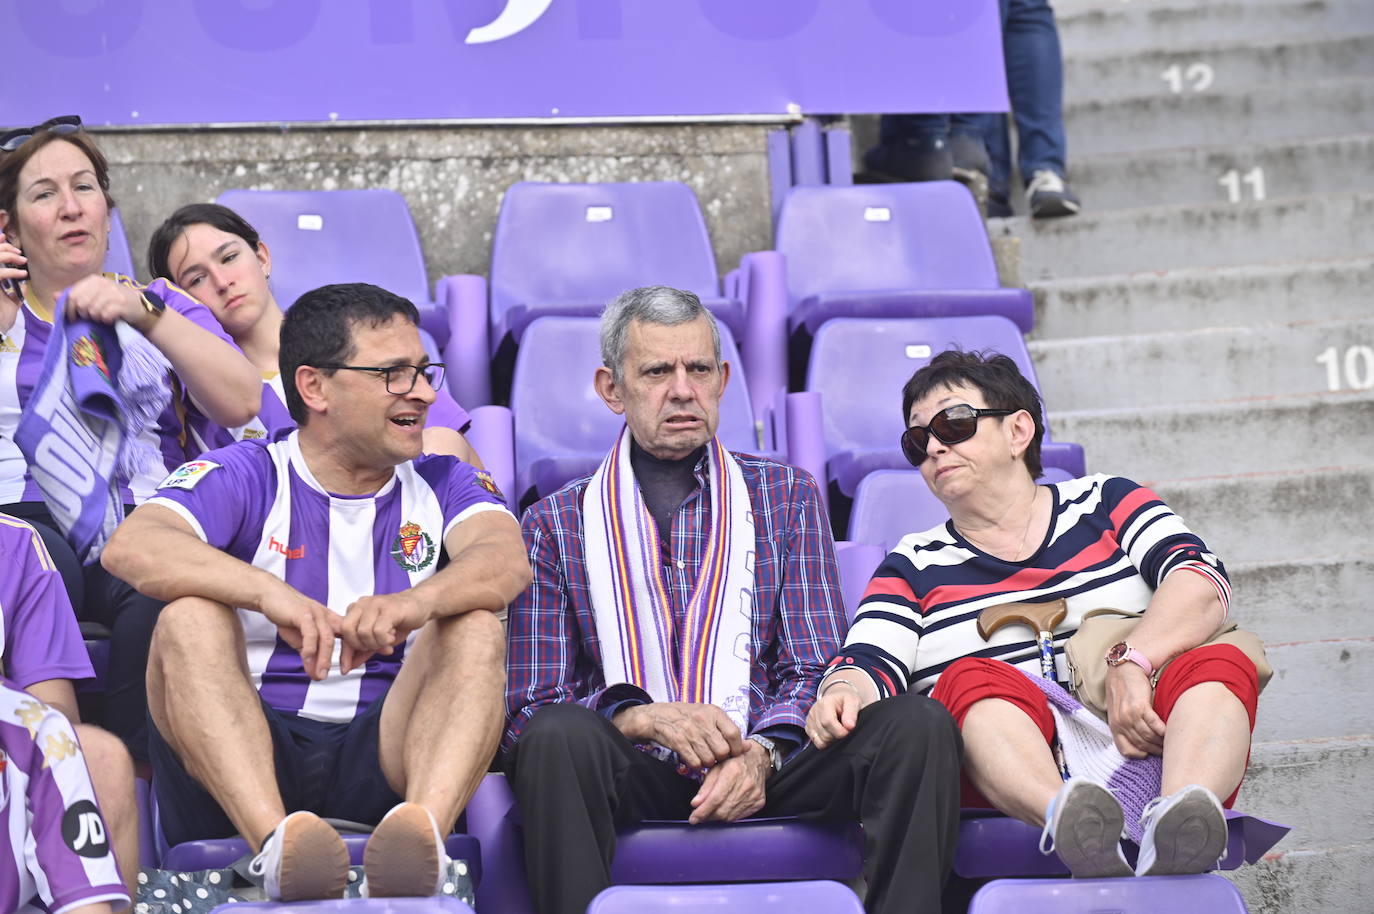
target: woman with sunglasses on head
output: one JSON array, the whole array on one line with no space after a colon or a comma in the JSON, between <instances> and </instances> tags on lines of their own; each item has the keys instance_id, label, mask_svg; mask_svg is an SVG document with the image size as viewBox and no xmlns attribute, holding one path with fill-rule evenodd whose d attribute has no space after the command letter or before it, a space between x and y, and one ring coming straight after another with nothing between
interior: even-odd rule
<instances>
[{"instance_id":1,"label":"woman with sunglasses on head","mask_svg":"<svg viewBox=\"0 0 1374 914\"><path fill-rule=\"evenodd\" d=\"M942 353L913 375L903 390L904 453L951 515L947 523L904 537L874 573L843 649L826 674L807 722L808 735L820 750L849 734L863 706L912 688L943 702L960 725L965 747L964 806L991 806L1040 828L1075 877L1132 876L1118 840L1125 827L1142 845L1136 874L1199 873L1214 868L1227 843L1223 807L1233 802L1246 766L1259 686L1255 663L1230 644L1208 644L1228 614L1229 586L1223 566L1154 492L1120 477L1097 475L1046 485L1038 484L1043 423L1040 396L1007 356L953 351ZM1044 672L1067 683L1062 647L1088 611L1104 606L1145 613L1136 629L1106 657L1106 727L1091 758L1061 715L1086 712L1071 701L1067 709L1051 702L1068 694L1043 687L1041 656L1035 633L1013 625L982 638L978 620L982 610L1008 603L1046 604L1063 598L1066 616L1054 630ZM1080 772L1141 773L1139 797L1121 796L1132 809L1144 806L1138 821L1128 821L1118 797L1104 788L1107 777L1068 776ZM1145 761L1162 756L1162 777ZM1065 767L1056 760L1055 742L1063 743Z\"/></svg>"},{"instance_id":2,"label":"woman with sunglasses on head","mask_svg":"<svg viewBox=\"0 0 1374 914\"><path fill-rule=\"evenodd\" d=\"M279 336L283 315L269 284L272 267L270 251L253 227L233 210L218 204L199 203L180 207L153 232L147 252L150 274L171 279L204 303L260 373L264 387L260 414L247 424L226 430L200 430L207 447L221 446L232 439L272 437L279 429L296 427L285 406L278 366ZM481 469L482 463L463 435L470 421L467 413L443 388L443 365L430 365L425 373L438 394L427 415L423 439L426 453L451 454ZM389 388L396 381L387 377Z\"/></svg>"},{"instance_id":3,"label":"woman with sunglasses on head","mask_svg":"<svg viewBox=\"0 0 1374 914\"><path fill-rule=\"evenodd\" d=\"M21 413L34 391L58 300L65 292L65 316L109 325L121 320L137 330L170 367L166 380L172 392L165 409L144 435L157 458L120 486L124 505L135 505L148 498L171 470L189 458L185 446L188 419L201 415L214 422L237 425L257 414L261 389L251 365L222 332L204 305L162 280L143 286L127 277L103 274L113 204L107 161L78 118L70 116L0 135L0 281L0 410L0 509L46 528L48 546L69 566L75 561L70 548L51 532L57 527L43 502L29 465L13 440ZM139 759L146 759L146 708L143 682L148 643L160 604L140 595L93 563L84 568L84 600L75 607L82 619L101 622L113 631L105 719Z\"/></svg>"}]
</instances>

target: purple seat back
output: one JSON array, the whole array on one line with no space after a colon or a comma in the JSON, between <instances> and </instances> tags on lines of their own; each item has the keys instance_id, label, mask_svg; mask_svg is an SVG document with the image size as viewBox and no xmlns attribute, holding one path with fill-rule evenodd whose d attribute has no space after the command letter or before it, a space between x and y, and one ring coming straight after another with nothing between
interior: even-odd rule
<instances>
[{"instance_id":1,"label":"purple seat back","mask_svg":"<svg viewBox=\"0 0 1374 914\"><path fill-rule=\"evenodd\" d=\"M848 622L852 622L873 573L884 558L887 550L880 544L863 543L850 541L839 541L834 544Z\"/></svg>"},{"instance_id":2,"label":"purple seat back","mask_svg":"<svg viewBox=\"0 0 1374 914\"><path fill-rule=\"evenodd\" d=\"M671 911L675 914L794 914L801 911L810 914L862 914L863 906L852 890L837 882L810 879L810 881L703 885L612 886L598 894L587 908L587 914L642 914L654 911Z\"/></svg>"},{"instance_id":3,"label":"purple seat back","mask_svg":"<svg viewBox=\"0 0 1374 914\"><path fill-rule=\"evenodd\" d=\"M230 190L220 195L217 202L236 211L256 229L273 256L272 288L282 309L288 309L302 293L329 283L369 282L408 299L421 308L432 301L420 241L405 199L394 191L383 189L319 191L274 191Z\"/></svg>"},{"instance_id":4,"label":"purple seat back","mask_svg":"<svg viewBox=\"0 0 1374 914\"><path fill-rule=\"evenodd\" d=\"M948 520L949 513L930 491L918 470L879 470L865 476L856 489L847 538L851 541L879 546L886 552L892 550L901 538L911 533L925 531Z\"/></svg>"},{"instance_id":5,"label":"purple seat back","mask_svg":"<svg viewBox=\"0 0 1374 914\"><path fill-rule=\"evenodd\" d=\"M540 306L581 305L585 314L597 314L605 303L627 289L648 285L665 285L694 292L704 299L720 296L716 262L699 203L689 186L676 182L577 184L519 182L506 189L494 234L490 276L490 308L493 346L511 329L511 311L521 310L520 327L539 315Z\"/></svg>"},{"instance_id":6,"label":"purple seat back","mask_svg":"<svg viewBox=\"0 0 1374 914\"><path fill-rule=\"evenodd\" d=\"M1160 911L1175 914L1246 914L1247 909L1240 893L1232 883L1219 875L1202 874L1186 876L1159 876L1123 879L1005 879L986 884L975 894L968 909L968 914L1066 914L1070 912L1093 912L1097 914L1155 914Z\"/></svg>"},{"instance_id":7,"label":"purple seat back","mask_svg":"<svg viewBox=\"0 0 1374 914\"><path fill-rule=\"evenodd\" d=\"M132 254L119 210L115 208L110 210L111 226L106 254L102 268L103 272L117 273L135 278L135 267Z\"/></svg>"},{"instance_id":8,"label":"purple seat back","mask_svg":"<svg viewBox=\"0 0 1374 914\"><path fill-rule=\"evenodd\" d=\"M791 188L783 204L776 233L776 248L787 257L789 291L793 311L803 299L825 292L844 291L998 289L1000 285L987 232L974 199L964 186L952 181L911 184L879 184L846 186L804 186Z\"/></svg>"},{"instance_id":9,"label":"purple seat back","mask_svg":"<svg viewBox=\"0 0 1374 914\"><path fill-rule=\"evenodd\" d=\"M956 318L859 319L839 318L826 322L817 333L812 348L808 373L808 389L822 394L824 431L829 454L877 449L892 451L901 462L899 437L906 425L901 415L902 389L913 373L942 351L957 347L967 350L992 349L1011 357L1023 374L1039 389L1032 360L1019 330L1009 320L994 315Z\"/></svg>"},{"instance_id":10,"label":"purple seat back","mask_svg":"<svg viewBox=\"0 0 1374 914\"><path fill-rule=\"evenodd\" d=\"M528 326L517 356L511 398L514 421L517 499L521 498L533 482L530 471L533 462L546 458L580 455L587 459L574 462L568 471L576 474L557 481L558 486L593 470L614 442L625 421L610 410L592 387L595 370L600 364L599 319L587 317L543 317ZM732 373L721 404L718 435L728 449L753 453L760 451L747 389L734 340L727 327L720 325L722 358L731 363ZM538 487L542 496L550 493L555 483L545 478Z\"/></svg>"}]
</instances>

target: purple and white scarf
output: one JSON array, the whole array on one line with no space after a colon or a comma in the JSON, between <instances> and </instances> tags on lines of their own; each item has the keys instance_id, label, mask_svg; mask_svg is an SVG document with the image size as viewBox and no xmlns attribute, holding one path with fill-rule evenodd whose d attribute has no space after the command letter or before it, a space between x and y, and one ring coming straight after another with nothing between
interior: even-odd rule
<instances>
[{"instance_id":1,"label":"purple and white scarf","mask_svg":"<svg viewBox=\"0 0 1374 914\"><path fill-rule=\"evenodd\" d=\"M112 327L82 320L64 321L65 293L54 306L53 324L37 382L18 422L15 438L49 511L80 559L90 565L124 516L119 487L158 458L158 449L141 434L153 426L169 402L168 363L136 330L121 321Z\"/></svg>"},{"instance_id":2,"label":"purple and white scarf","mask_svg":"<svg viewBox=\"0 0 1374 914\"><path fill-rule=\"evenodd\" d=\"M627 427L590 481L584 503L584 539L591 598L602 655L603 674L607 684L630 683L643 689L656 701L714 703L747 733L754 591L755 529L748 490L737 462L714 437L707 445L711 509L705 556L687 606L681 632L677 631L664 577L657 526L644 501L630 462L630 434Z\"/></svg>"}]
</instances>

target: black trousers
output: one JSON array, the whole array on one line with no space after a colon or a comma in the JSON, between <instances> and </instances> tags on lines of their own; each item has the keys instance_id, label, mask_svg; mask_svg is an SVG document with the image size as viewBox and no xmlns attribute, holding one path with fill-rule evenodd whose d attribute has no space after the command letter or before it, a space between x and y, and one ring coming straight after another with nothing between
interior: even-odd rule
<instances>
[{"instance_id":1,"label":"black trousers","mask_svg":"<svg viewBox=\"0 0 1374 914\"><path fill-rule=\"evenodd\" d=\"M943 706L921 695L905 694L865 707L851 736L823 751L807 745L766 782L767 800L759 815L862 822L865 834L866 909L873 914L939 912L942 887L951 866L959 819L959 779L962 746L956 725ZM672 767L637 750L604 716L575 704L554 704L540 710L528 723L505 765L523 817L526 867L537 914L582 914L593 897L609 885L617 828L650 818L687 818L698 783L678 775Z\"/></svg>"}]
</instances>

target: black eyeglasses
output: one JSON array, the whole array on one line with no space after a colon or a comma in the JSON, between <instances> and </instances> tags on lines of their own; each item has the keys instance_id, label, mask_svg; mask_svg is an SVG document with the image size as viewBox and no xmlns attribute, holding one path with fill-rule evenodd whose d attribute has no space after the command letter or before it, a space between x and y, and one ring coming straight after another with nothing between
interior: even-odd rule
<instances>
[{"instance_id":1,"label":"black eyeglasses","mask_svg":"<svg viewBox=\"0 0 1374 914\"><path fill-rule=\"evenodd\" d=\"M11 130L0 136L0 151L11 152L17 149L39 132L47 131L60 135L67 135L82 130L82 121L78 115L67 115L52 118L36 126Z\"/></svg>"},{"instance_id":2,"label":"black eyeglasses","mask_svg":"<svg viewBox=\"0 0 1374 914\"><path fill-rule=\"evenodd\" d=\"M927 447L931 434L945 444L955 444L970 439L976 433L978 418L1010 415L1018 410L976 408L966 404L958 404L947 408L933 415L928 426L911 426L903 432L900 441L904 456L912 465L919 468L927 457Z\"/></svg>"},{"instance_id":3,"label":"black eyeglasses","mask_svg":"<svg viewBox=\"0 0 1374 914\"><path fill-rule=\"evenodd\" d=\"M429 385L435 390L439 390L444 378L446 366L442 363L432 363L422 366L405 364L392 366L358 366L334 363L325 363L314 366L323 369L332 369L370 372L382 375L385 379L387 392L394 395L402 396L411 393L419 376L423 375Z\"/></svg>"}]
</instances>

